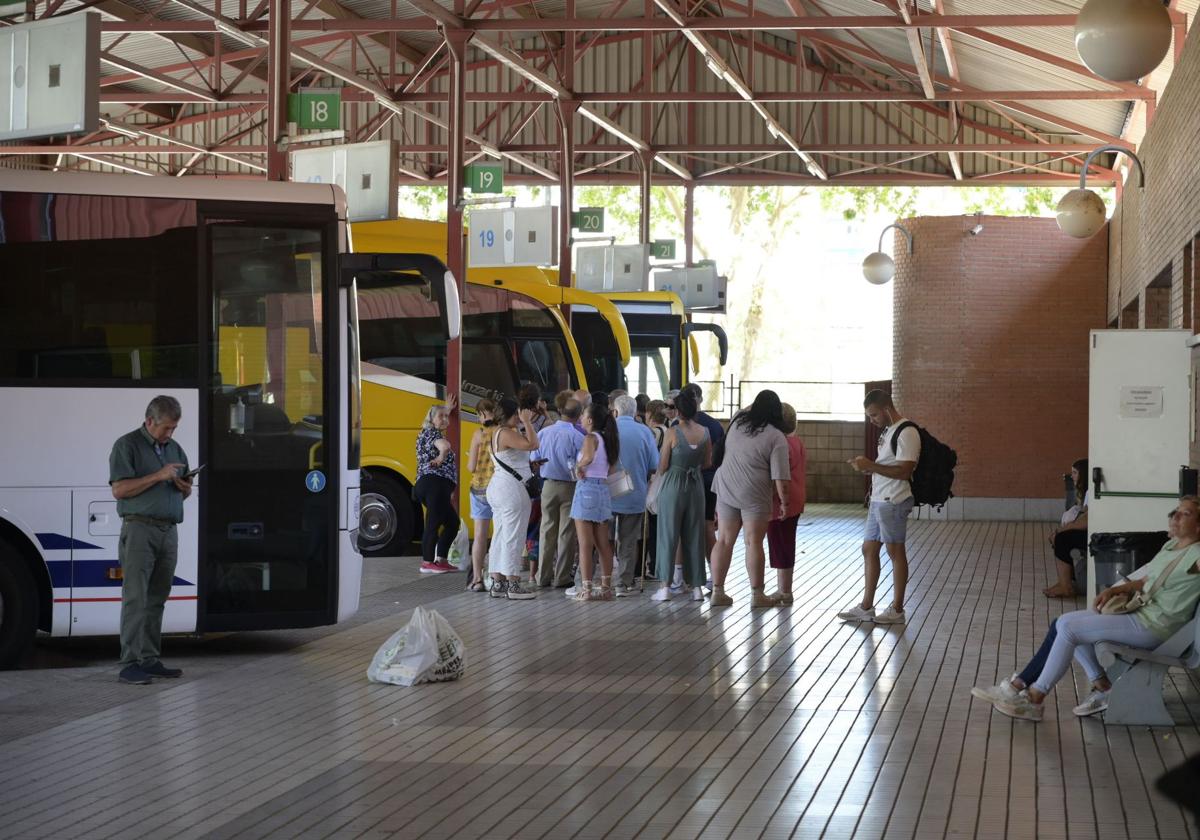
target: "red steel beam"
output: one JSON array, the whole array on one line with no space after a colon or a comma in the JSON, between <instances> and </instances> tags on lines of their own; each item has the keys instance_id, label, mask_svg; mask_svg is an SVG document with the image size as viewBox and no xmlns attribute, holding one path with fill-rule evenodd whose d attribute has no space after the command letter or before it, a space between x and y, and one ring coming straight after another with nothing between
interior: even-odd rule
<instances>
[{"instance_id":1,"label":"red steel beam","mask_svg":"<svg viewBox=\"0 0 1200 840\"><path fill-rule=\"evenodd\" d=\"M779 92L753 92L754 99L759 102L789 103L962 102L1021 101L1134 101L1155 99L1154 90L1146 89L1135 91L1063 90L975 90L937 91L930 101L919 92L896 90L869 89L862 90ZM751 104L735 93L720 91L696 91L644 92L640 81L634 84L639 89L622 92L576 92L573 100L581 103L666 104ZM100 102L139 104L190 104L261 103L267 101L267 92L229 94L219 98L178 91L146 92L111 90L101 94ZM519 103L550 103L556 99L548 94L529 90L503 92L470 91L465 95L468 102ZM398 103L444 103L447 98L444 92L397 93L391 98ZM373 102L374 98L359 90L342 88L343 102ZM486 126L486 121L476 131Z\"/></svg>"},{"instance_id":2,"label":"red steel beam","mask_svg":"<svg viewBox=\"0 0 1200 840\"><path fill-rule=\"evenodd\" d=\"M932 27L956 29L1074 27L1077 15L922 15L910 24L899 18L878 15L784 16L756 14L744 16L685 17L683 28L697 31L738 29L747 31L890 30L916 30ZM463 28L478 32L611 32L678 31L680 26L667 17L648 18L639 16L624 18L559 17L470 19L462 21ZM432 16L399 19L299 20L292 21L292 30L298 32L341 32L368 33L437 31L439 23ZM194 33L216 34L219 30L214 23L207 21L147 21L102 21L102 32L171 34ZM244 32L266 32L268 22L237 20L237 24Z\"/></svg>"}]
</instances>

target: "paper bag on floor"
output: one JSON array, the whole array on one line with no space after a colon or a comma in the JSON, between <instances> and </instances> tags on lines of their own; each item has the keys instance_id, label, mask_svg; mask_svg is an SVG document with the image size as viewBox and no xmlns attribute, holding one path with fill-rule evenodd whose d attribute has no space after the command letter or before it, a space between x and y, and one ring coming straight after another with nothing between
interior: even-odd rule
<instances>
[{"instance_id":1,"label":"paper bag on floor","mask_svg":"<svg viewBox=\"0 0 1200 840\"><path fill-rule=\"evenodd\" d=\"M444 681L458 679L465 671L465 645L445 618L435 611L418 606L408 624L392 635L376 653L367 671L368 681L410 686L425 682Z\"/></svg>"}]
</instances>

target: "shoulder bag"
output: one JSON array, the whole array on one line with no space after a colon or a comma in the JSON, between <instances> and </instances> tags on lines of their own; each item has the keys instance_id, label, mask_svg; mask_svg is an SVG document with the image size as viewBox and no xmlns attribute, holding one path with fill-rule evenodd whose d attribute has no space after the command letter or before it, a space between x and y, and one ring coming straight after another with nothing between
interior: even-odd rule
<instances>
[{"instance_id":1,"label":"shoulder bag","mask_svg":"<svg viewBox=\"0 0 1200 840\"><path fill-rule=\"evenodd\" d=\"M1118 615L1134 613L1148 605L1159 586L1168 579L1184 556L1188 553L1188 549L1181 549L1178 555L1150 585L1148 592L1136 592L1132 595L1119 594L1114 596L1105 602L1100 609L1100 614L1111 615Z\"/></svg>"},{"instance_id":2,"label":"shoulder bag","mask_svg":"<svg viewBox=\"0 0 1200 840\"><path fill-rule=\"evenodd\" d=\"M528 479L522 478L520 474L509 465L500 460L497 456L496 451L496 446L498 442L499 430L493 440L492 457L494 463L524 486L528 494L530 499L535 499L540 498L541 492L540 483L537 477L531 475Z\"/></svg>"}]
</instances>

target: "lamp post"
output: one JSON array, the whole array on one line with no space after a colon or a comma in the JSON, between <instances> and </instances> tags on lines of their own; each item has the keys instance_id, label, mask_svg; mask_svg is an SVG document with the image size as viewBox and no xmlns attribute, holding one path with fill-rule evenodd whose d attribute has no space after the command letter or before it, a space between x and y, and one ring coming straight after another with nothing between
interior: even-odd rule
<instances>
[{"instance_id":1,"label":"lamp post","mask_svg":"<svg viewBox=\"0 0 1200 840\"><path fill-rule=\"evenodd\" d=\"M1106 152L1125 153L1135 162L1138 173L1138 188L1144 187L1144 171L1141 161L1133 152L1116 145L1105 145L1094 150L1086 157L1080 177L1080 186L1070 191L1062 197L1056 208L1058 225L1063 232L1073 237L1083 239L1090 238L1102 228L1106 220L1106 209L1103 201L1098 194L1086 187L1087 172L1093 159L1099 154Z\"/></svg>"},{"instance_id":2,"label":"lamp post","mask_svg":"<svg viewBox=\"0 0 1200 840\"><path fill-rule=\"evenodd\" d=\"M883 252L883 238L887 231L894 228L900 230L905 236L907 240L907 252L910 256L913 252L913 236L906 228L898 224L891 224L883 229L881 233L877 252L868 255L863 262L863 273L868 282L877 285L887 284L893 277L895 273L895 265L893 259Z\"/></svg>"},{"instance_id":3,"label":"lamp post","mask_svg":"<svg viewBox=\"0 0 1200 840\"><path fill-rule=\"evenodd\" d=\"M1134 81L1148 75L1160 64L1170 47L1172 36L1172 26L1169 13L1162 0L1089 0L1079 12L1074 32L1075 45L1082 62L1096 75L1112 81Z\"/></svg>"}]
</instances>

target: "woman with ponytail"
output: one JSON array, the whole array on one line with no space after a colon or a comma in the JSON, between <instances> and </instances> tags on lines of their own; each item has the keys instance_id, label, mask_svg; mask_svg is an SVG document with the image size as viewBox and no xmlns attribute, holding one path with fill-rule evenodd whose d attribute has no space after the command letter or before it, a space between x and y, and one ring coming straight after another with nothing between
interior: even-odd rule
<instances>
[{"instance_id":1,"label":"woman with ponytail","mask_svg":"<svg viewBox=\"0 0 1200 840\"><path fill-rule=\"evenodd\" d=\"M577 484L571 509L579 544L579 559L582 579L574 597L575 601L611 600L615 597L612 585L613 551L609 534L609 522L612 518L611 497L607 481L609 474L619 458L619 440L616 420L610 414L606 405L594 403L586 409L581 421L585 436L577 464ZM601 567L601 583L599 589L593 590L593 548L599 552Z\"/></svg>"}]
</instances>

